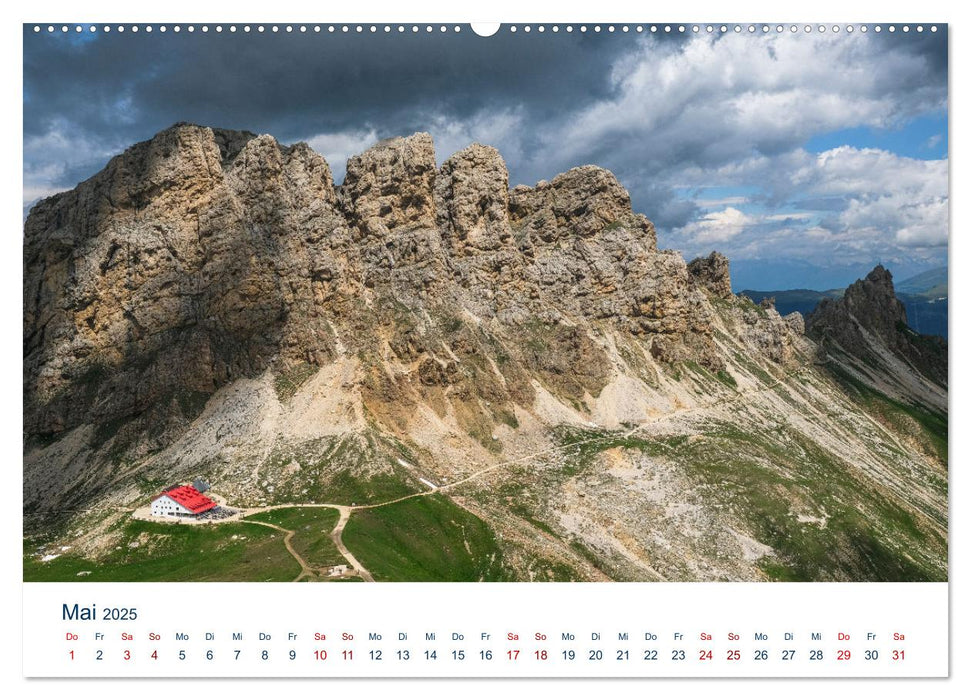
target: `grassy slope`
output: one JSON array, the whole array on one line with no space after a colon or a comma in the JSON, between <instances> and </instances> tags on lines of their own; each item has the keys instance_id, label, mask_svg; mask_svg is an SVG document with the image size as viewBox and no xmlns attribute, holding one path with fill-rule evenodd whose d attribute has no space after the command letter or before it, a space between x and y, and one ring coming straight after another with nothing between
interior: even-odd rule
<instances>
[{"instance_id":1,"label":"grassy slope","mask_svg":"<svg viewBox=\"0 0 971 700\"><path fill-rule=\"evenodd\" d=\"M123 525L125 543L138 542L139 546L111 550L98 562L73 556L68 552L49 562L41 562L32 553L24 552L24 581L290 581L299 574L299 566L286 549L283 542L283 534L255 524L238 523L203 526L170 525L137 521L129 521ZM88 575L78 577L80 571L91 571Z\"/></svg>"},{"instance_id":2,"label":"grassy slope","mask_svg":"<svg viewBox=\"0 0 971 700\"><path fill-rule=\"evenodd\" d=\"M371 572L377 580L414 581L458 581L503 580L505 575L499 548L492 530L480 519L440 494L403 501L378 508L355 512L345 527L343 538L345 544Z\"/></svg>"},{"instance_id":3,"label":"grassy slope","mask_svg":"<svg viewBox=\"0 0 971 700\"><path fill-rule=\"evenodd\" d=\"M338 510L327 508L283 508L247 516L247 520L270 523L295 532L291 544L310 566L316 568L345 563L344 559L337 549L330 535L339 517Z\"/></svg>"},{"instance_id":4,"label":"grassy slope","mask_svg":"<svg viewBox=\"0 0 971 700\"><path fill-rule=\"evenodd\" d=\"M344 504L376 504L423 490L421 486L396 460L403 459L413 464L416 459L403 444L385 436L370 432L366 434L329 438L278 450L267 460L266 469L274 478L273 502L310 502ZM293 461L301 467L294 473L289 473L283 467Z\"/></svg>"},{"instance_id":5,"label":"grassy slope","mask_svg":"<svg viewBox=\"0 0 971 700\"><path fill-rule=\"evenodd\" d=\"M906 435L918 441L928 454L936 457L944 463L948 462L948 416L923 405L906 403L889 397L864 383L837 365L832 364L827 367L831 374L850 396L866 410L877 417L885 425L899 434Z\"/></svg>"},{"instance_id":6,"label":"grassy slope","mask_svg":"<svg viewBox=\"0 0 971 700\"><path fill-rule=\"evenodd\" d=\"M850 467L794 432L785 430L777 434L746 432L727 424L714 427L704 440L683 447L683 462L696 480L712 487L726 506L748 523L755 538L774 548L776 555L761 562L766 575L779 580L861 580L882 581L947 579L942 559L932 556L946 547L935 534L919 529L912 516L858 477ZM799 521L800 509L826 518L825 525Z\"/></svg>"}]
</instances>

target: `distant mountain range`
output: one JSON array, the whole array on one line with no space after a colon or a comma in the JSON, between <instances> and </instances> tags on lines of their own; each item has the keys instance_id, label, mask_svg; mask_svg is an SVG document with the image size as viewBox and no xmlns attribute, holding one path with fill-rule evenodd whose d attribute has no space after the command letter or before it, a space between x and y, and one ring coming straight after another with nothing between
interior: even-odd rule
<instances>
[{"instance_id":1,"label":"distant mountain range","mask_svg":"<svg viewBox=\"0 0 971 700\"><path fill-rule=\"evenodd\" d=\"M948 273L946 267L939 267L916 275L894 284L896 295L904 305L909 326L921 334L948 337ZM806 316L824 299L837 299L843 297L844 289L833 289L822 291L806 289L767 291L744 290L740 292L757 303L767 298L775 298L776 309L784 316L796 310Z\"/></svg>"}]
</instances>

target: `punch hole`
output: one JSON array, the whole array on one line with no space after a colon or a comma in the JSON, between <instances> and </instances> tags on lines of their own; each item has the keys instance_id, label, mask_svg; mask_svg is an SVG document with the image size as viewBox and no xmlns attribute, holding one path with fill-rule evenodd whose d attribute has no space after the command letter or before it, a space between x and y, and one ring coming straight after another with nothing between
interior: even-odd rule
<instances>
[{"instance_id":1,"label":"punch hole","mask_svg":"<svg viewBox=\"0 0 971 700\"><path fill-rule=\"evenodd\" d=\"M472 23L471 26L472 31L478 36L483 37L489 37L495 35L500 29L500 23Z\"/></svg>"}]
</instances>

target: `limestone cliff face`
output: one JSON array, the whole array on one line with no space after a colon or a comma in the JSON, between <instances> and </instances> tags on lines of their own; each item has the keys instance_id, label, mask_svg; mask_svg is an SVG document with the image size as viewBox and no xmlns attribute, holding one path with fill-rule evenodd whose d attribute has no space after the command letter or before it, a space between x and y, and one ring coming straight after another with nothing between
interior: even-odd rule
<instances>
[{"instance_id":1,"label":"limestone cliff face","mask_svg":"<svg viewBox=\"0 0 971 700\"><path fill-rule=\"evenodd\" d=\"M161 444L193 418L208 395L232 381L270 371L282 377L303 373L342 357L358 357L366 366L365 395L379 406L409 406L449 387L449 401L467 404L458 414L488 430L498 407L529 406L537 380L570 401L597 394L608 381L611 363L592 329L599 324L644 342L658 363L692 360L715 370L726 364L714 345L711 296L731 297L725 258L716 255L689 270L678 252L658 250L653 224L632 210L629 194L609 171L593 166L578 167L533 187L509 188L507 167L496 149L474 143L437 167L432 139L427 133L386 140L348 161L344 184L335 187L327 162L304 144L283 147L270 136L178 124L116 157L96 176L33 207L24 228L24 341L25 433L51 436L81 425L132 421ZM753 339L766 332L781 343L789 326L757 320ZM420 376L418 384L404 377L413 368Z\"/></svg>"},{"instance_id":2,"label":"limestone cliff face","mask_svg":"<svg viewBox=\"0 0 971 700\"><path fill-rule=\"evenodd\" d=\"M70 191L38 203L24 226L24 291L25 427L28 433L54 433L81 424L144 414L175 415L197 394L205 395L234 378L258 373L283 356L318 363L334 354L322 308L338 311L357 291L343 251L352 238L348 223L338 210L329 165L306 146L281 147L271 137L178 125L114 158L102 172Z\"/></svg>"}]
</instances>

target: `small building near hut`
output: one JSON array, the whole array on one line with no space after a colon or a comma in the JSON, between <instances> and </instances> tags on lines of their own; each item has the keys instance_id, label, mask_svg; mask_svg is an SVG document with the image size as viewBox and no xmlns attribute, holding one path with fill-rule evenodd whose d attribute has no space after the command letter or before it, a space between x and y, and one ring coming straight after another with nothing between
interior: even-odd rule
<instances>
[{"instance_id":1,"label":"small building near hut","mask_svg":"<svg viewBox=\"0 0 971 700\"><path fill-rule=\"evenodd\" d=\"M175 517L198 516L211 510L218 505L215 501L204 495L192 486L186 485L173 485L165 490L153 499L151 507L152 516Z\"/></svg>"}]
</instances>

